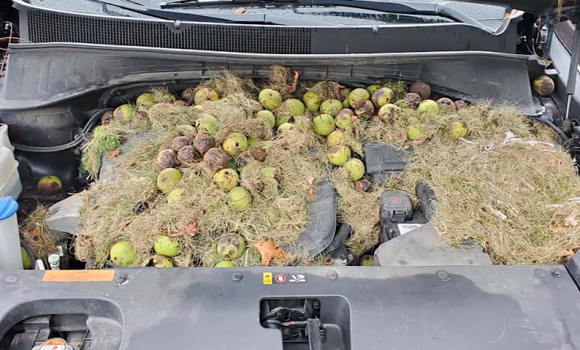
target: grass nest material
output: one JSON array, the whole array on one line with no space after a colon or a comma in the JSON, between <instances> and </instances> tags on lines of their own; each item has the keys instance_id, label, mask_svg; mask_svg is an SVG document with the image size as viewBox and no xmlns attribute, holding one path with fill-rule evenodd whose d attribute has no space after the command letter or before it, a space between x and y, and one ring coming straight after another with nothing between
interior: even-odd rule
<instances>
[{"instance_id":1,"label":"grass nest material","mask_svg":"<svg viewBox=\"0 0 580 350\"><path fill-rule=\"evenodd\" d=\"M272 130L261 120L253 118L254 112L262 108L245 94L236 91L218 100L202 103L202 111L213 115L219 120L220 130L214 135L218 144L231 132L240 132L257 139L258 143L233 160L232 166L240 172L240 184L252 194L252 206L242 213L226 205L226 193L216 188L212 183L213 172L203 162L180 168L183 177L178 187L184 191L179 202L167 203L167 196L158 192L156 182L155 156L159 150L168 148L174 136L185 135L183 125L194 125L199 113L192 113L193 108L168 105L156 105L147 110L148 124L138 124L137 130L150 136L137 139L133 137L130 148L120 148L122 160L115 167L114 181L97 181L84 194L84 208L82 214L82 229L75 243L77 258L84 261L91 259L95 267L102 267L107 260L110 246L117 241L126 240L135 248L138 257L133 265L139 265L151 255L153 241L157 235L166 235L177 238L183 251L173 262L179 266L203 265L212 266L220 260L214 250L216 242L222 235L233 232L243 235L250 246L261 239L273 239L277 246L293 245L307 222L306 208L314 196L315 185L323 178L324 171L319 139L311 130L311 121L305 117L295 117L295 129L272 138ZM113 120L105 125L106 130L125 135L136 132L131 124L141 122L135 118L128 124ZM248 252L236 262L241 265L257 265L261 260ZM263 162L255 161L250 152L259 146L267 155ZM302 257L289 257L279 264L295 262ZM274 169L265 174L262 169Z\"/></svg>"},{"instance_id":2,"label":"grass nest material","mask_svg":"<svg viewBox=\"0 0 580 350\"><path fill-rule=\"evenodd\" d=\"M102 126L104 132L117 137L111 144L118 148L117 140L133 140L120 148L121 161L114 165L115 181L97 181L86 191L81 230L75 243L75 252L80 260L92 259L96 267L104 266L112 243L126 239L138 253L134 265L139 265L151 255L153 240L159 235L175 236L183 252L173 260L176 266L214 266L220 259L215 250L216 241L227 233L239 233L245 238L250 248L267 240L273 240L276 247L285 247L296 243L307 222L306 207L316 196L316 183L325 178L331 179L339 195L338 208L339 220L353 228L353 234L347 244L352 254L360 255L376 247L379 237L379 196L386 189L398 189L413 194L416 182L428 182L438 199L438 211L433 224L450 245L460 245L470 240L480 242L497 264L557 263L580 246L580 229L577 221L580 180L574 169L574 162L566 151L553 143L554 136L549 129L526 118L509 108L491 109L486 105L473 106L450 113L435 115L405 109L387 120L358 118L352 130L346 132L346 143L358 157L362 157L365 143L384 142L411 150L406 171L392 178L383 186L374 186L367 192L357 190L346 169L328 164L326 139L314 133L310 116L296 116L293 121L294 129L275 135L265 121L253 117L262 108L256 100L255 84L226 73L199 85L217 90L222 98L195 106L178 106L162 103L145 110L136 110L130 123L111 119ZM211 114L219 121L220 129L213 135L219 145L232 132L242 133L256 142L248 149L230 160L230 166L241 174L239 185L246 188L252 196L252 205L245 211L236 211L226 204L227 193L218 189L212 182L213 171L203 162L181 167L182 179L178 186L183 191L179 200L168 204L167 196L157 191L155 157L159 151L170 147L173 137L182 135L194 138L196 120L203 114ZM265 87L281 90L297 87L289 69L275 66L272 77ZM309 259L303 256L277 255L276 264L316 265L328 263L327 257ZM341 85L333 82L320 82L309 87L325 97L336 97ZM235 263L242 266L260 265L260 255L249 248ZM470 132L462 138L451 137L452 123L465 123ZM405 91L405 83L386 83L400 97ZM409 141L407 131L412 126L421 132L414 141ZM91 160L111 147L92 147ZM265 156L258 160L252 153L258 150Z\"/></svg>"},{"instance_id":3,"label":"grass nest material","mask_svg":"<svg viewBox=\"0 0 580 350\"><path fill-rule=\"evenodd\" d=\"M32 250L37 259L41 259L45 258L50 254L56 252L56 247L54 239L45 223L48 207L39 204L36 209L29 213L20 226L20 235Z\"/></svg>"},{"instance_id":4,"label":"grass nest material","mask_svg":"<svg viewBox=\"0 0 580 350\"><path fill-rule=\"evenodd\" d=\"M481 243L497 264L546 264L558 262L571 250L580 246L580 229L575 219L580 207L573 199L579 196L580 180L574 168L574 161L565 150L554 144L554 136L551 131L539 124L531 122L510 109L491 110L480 107L473 107L439 120L427 120L426 125L439 125L437 129L426 130L428 141L416 149L407 170L398 185L411 191L417 181L427 181L434 190L439 202L435 224L441 235L450 240L450 244L457 245L472 239ZM449 139L445 119L464 122L469 126L470 132L467 138L457 141Z\"/></svg>"},{"instance_id":5,"label":"grass nest material","mask_svg":"<svg viewBox=\"0 0 580 350\"><path fill-rule=\"evenodd\" d=\"M203 88L212 88L217 92L219 96L228 96L240 94L245 95L256 90L256 86L252 80L240 77L228 71L221 72L211 79L206 80L199 84L195 89L195 92Z\"/></svg>"},{"instance_id":6,"label":"grass nest material","mask_svg":"<svg viewBox=\"0 0 580 350\"><path fill-rule=\"evenodd\" d=\"M242 234L250 245L261 239L273 239L279 245L293 244L306 225L306 208L309 198L309 182L305 181L306 176L312 177L311 183L315 183L322 177L322 172L307 154L307 148L310 143L301 133L286 133L283 137L259 143L258 147L268 150L276 148L280 151L270 153L262 164L243 153L239 159L245 163L240 175L240 184L252 193L252 207L241 213L225 205L226 193L212 185L212 171L202 163L181 169L183 176L179 188L184 190L178 203L167 203L167 196L158 193L155 183L157 173L151 165L151 160L145 161L150 156L143 156L141 163L132 160L129 166L123 163L116 169L118 176L114 182L96 183L85 193L85 210L83 216L83 228L79 236L89 236L91 244L77 248L77 257L86 260L91 256L96 266L101 266L106 262L109 248L117 240L128 240L138 253L137 265L150 255L153 241L160 234L178 238L183 248L180 264L187 267L193 262L203 262L203 266L212 266L219 261L214 253L216 240L224 234L234 232ZM146 154L145 149L157 149L164 143L159 139L146 141L147 145L139 145L133 150L141 155ZM269 167L275 168L275 176L271 178L262 174L262 169ZM189 223L197 227L193 238L184 232ZM136 203L148 203L146 211L136 213L135 209ZM242 259L239 264L256 263L255 258L249 262ZM139 154L127 154L128 159Z\"/></svg>"},{"instance_id":7,"label":"grass nest material","mask_svg":"<svg viewBox=\"0 0 580 350\"><path fill-rule=\"evenodd\" d=\"M384 142L413 149L405 172L392 178L383 187L406 190L413 198L416 182L427 181L433 189L438 199L438 211L434 224L441 235L454 247L473 240L479 242L497 264L547 264L561 262L580 248L580 229L576 220L580 207L578 203L580 180L574 167L574 161L566 151L554 143L554 136L551 130L520 115L514 109L506 108L492 110L487 106L473 106L451 114L439 115L420 115L409 111L389 124L374 120L358 124L355 131L360 142ZM343 168L335 171L334 184L340 196L339 203L340 219L352 226L354 234L348 245L353 253L360 254L375 246L378 241L379 197L384 188L376 188L367 194L353 190ZM450 127L454 121L468 124L469 132L467 137L457 140L450 137ZM412 142L407 141L406 131L409 125L419 126L422 134L419 140Z\"/></svg>"}]
</instances>

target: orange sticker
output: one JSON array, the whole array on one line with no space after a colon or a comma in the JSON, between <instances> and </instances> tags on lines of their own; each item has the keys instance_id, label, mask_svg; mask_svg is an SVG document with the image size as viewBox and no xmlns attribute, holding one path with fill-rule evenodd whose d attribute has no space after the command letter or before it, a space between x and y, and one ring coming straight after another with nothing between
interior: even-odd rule
<instances>
[{"instance_id":1,"label":"orange sticker","mask_svg":"<svg viewBox=\"0 0 580 350\"><path fill-rule=\"evenodd\" d=\"M53 338L44 342L42 345L67 345L66 341L65 341L61 338Z\"/></svg>"},{"instance_id":2,"label":"orange sticker","mask_svg":"<svg viewBox=\"0 0 580 350\"><path fill-rule=\"evenodd\" d=\"M40 346L39 350L66 350L67 348L67 342L60 338L53 338L46 341Z\"/></svg>"},{"instance_id":3,"label":"orange sticker","mask_svg":"<svg viewBox=\"0 0 580 350\"><path fill-rule=\"evenodd\" d=\"M45 272L42 281L45 282L105 282L112 281L115 274L115 270L49 270Z\"/></svg>"}]
</instances>

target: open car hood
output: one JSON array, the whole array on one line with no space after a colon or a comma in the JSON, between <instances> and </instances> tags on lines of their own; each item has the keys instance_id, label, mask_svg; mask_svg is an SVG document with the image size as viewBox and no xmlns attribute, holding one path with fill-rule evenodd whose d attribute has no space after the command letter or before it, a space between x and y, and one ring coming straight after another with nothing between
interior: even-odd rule
<instances>
[{"instance_id":1,"label":"open car hood","mask_svg":"<svg viewBox=\"0 0 580 350\"><path fill-rule=\"evenodd\" d=\"M580 9L580 0L460 0L463 1L477 3L481 4L498 5L506 6L512 9L519 10L540 15L545 15L552 16ZM561 6L557 5L561 2Z\"/></svg>"}]
</instances>

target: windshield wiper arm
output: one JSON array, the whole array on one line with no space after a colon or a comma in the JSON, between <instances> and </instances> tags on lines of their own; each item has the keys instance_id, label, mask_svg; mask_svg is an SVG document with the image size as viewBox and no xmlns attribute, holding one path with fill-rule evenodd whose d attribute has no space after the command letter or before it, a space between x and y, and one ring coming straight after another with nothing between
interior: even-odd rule
<instances>
[{"instance_id":1,"label":"windshield wiper arm","mask_svg":"<svg viewBox=\"0 0 580 350\"><path fill-rule=\"evenodd\" d=\"M437 16L447 18L462 23L469 24L484 30L490 31L488 28L478 21L458 10L451 8L444 4L432 3L385 2L381 1L355 0L224 0L209 1L189 0L176 0L169 2L160 4L160 9L191 7L197 7L217 5L260 4L282 4L286 3L295 4L301 6L339 6L378 11L399 14Z\"/></svg>"},{"instance_id":2,"label":"windshield wiper arm","mask_svg":"<svg viewBox=\"0 0 580 350\"><path fill-rule=\"evenodd\" d=\"M102 4L109 5L132 12L160 19L171 20L189 21L212 22L227 22L220 18L211 17L189 13L180 12L151 8L140 3L130 0L89 0Z\"/></svg>"},{"instance_id":3,"label":"windshield wiper arm","mask_svg":"<svg viewBox=\"0 0 580 350\"><path fill-rule=\"evenodd\" d=\"M89 0L102 4L114 6L128 11L160 19L178 21L217 23L257 23L283 25L318 25L327 26L331 24L322 22L306 21L305 20L282 18L259 13L253 14L208 14L202 15L191 13L152 8L131 0Z\"/></svg>"}]
</instances>

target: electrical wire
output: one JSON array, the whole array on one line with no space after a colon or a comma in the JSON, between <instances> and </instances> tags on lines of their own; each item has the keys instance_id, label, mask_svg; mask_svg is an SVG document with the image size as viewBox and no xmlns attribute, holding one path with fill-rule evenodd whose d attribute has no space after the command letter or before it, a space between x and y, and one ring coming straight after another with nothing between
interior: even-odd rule
<instances>
[{"instance_id":1,"label":"electrical wire","mask_svg":"<svg viewBox=\"0 0 580 350\"><path fill-rule=\"evenodd\" d=\"M531 117L532 120L542 123L556 132L561 139L563 144L566 143L572 139L560 128L550 121L544 118L539 118Z\"/></svg>"},{"instance_id":2,"label":"electrical wire","mask_svg":"<svg viewBox=\"0 0 580 350\"><path fill-rule=\"evenodd\" d=\"M12 143L16 150L27 152L38 153L49 153L62 151L77 147L84 141L87 139L86 137L99 122L104 114L109 111L112 111L112 109L108 108L106 109L102 109L98 111L90 118L82 129L80 134L76 136L74 140L62 145L44 147L40 146L30 146Z\"/></svg>"},{"instance_id":3,"label":"electrical wire","mask_svg":"<svg viewBox=\"0 0 580 350\"><path fill-rule=\"evenodd\" d=\"M2 24L4 25L8 24L10 28L9 35L8 37L4 37L0 38L0 42L8 41L8 46L13 42L20 42L21 40L18 35L18 30L17 26L13 23L8 21L3 21ZM8 59L8 50L0 46L0 50L4 52L0 66L0 76L3 76L5 72L7 57Z\"/></svg>"}]
</instances>

